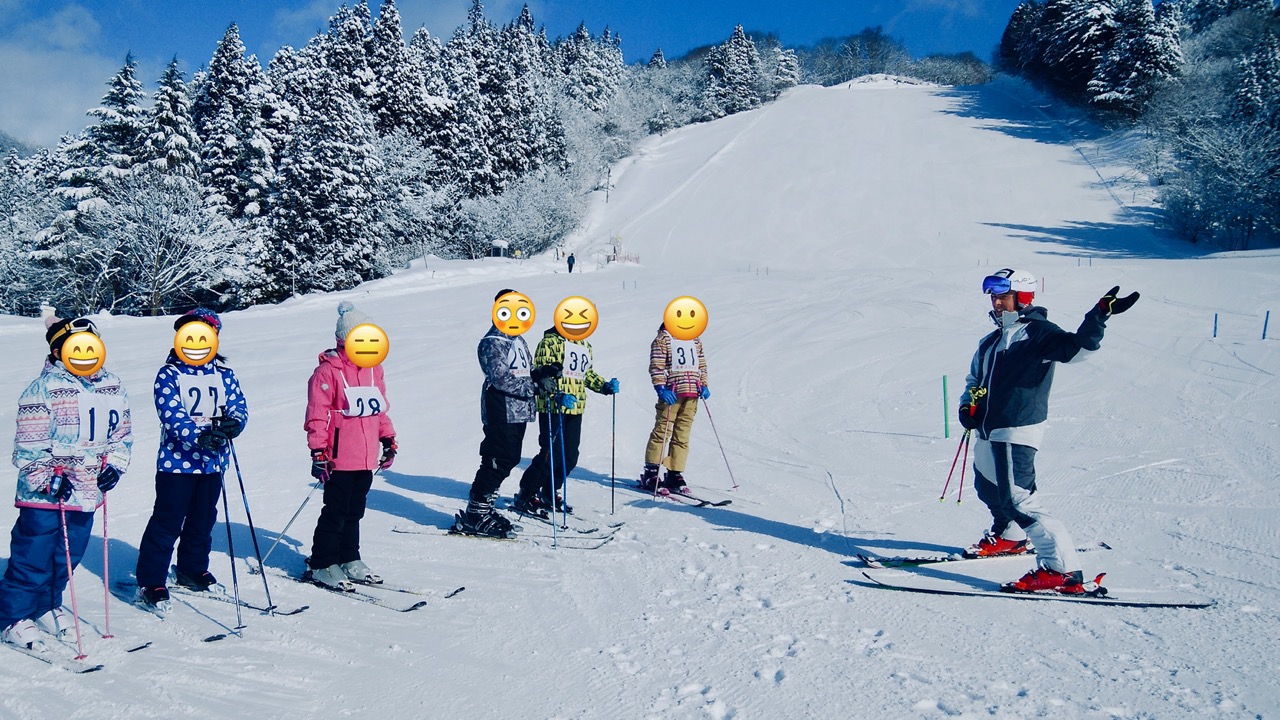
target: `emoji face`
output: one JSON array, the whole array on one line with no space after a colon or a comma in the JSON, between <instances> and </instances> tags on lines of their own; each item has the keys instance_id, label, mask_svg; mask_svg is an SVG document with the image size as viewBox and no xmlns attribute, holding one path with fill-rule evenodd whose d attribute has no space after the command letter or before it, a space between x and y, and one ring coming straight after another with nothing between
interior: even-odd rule
<instances>
[{"instance_id":1,"label":"emoji face","mask_svg":"<svg viewBox=\"0 0 1280 720\"><path fill-rule=\"evenodd\" d=\"M352 363L362 368L370 368L376 366L385 360L389 352L389 339L385 332L378 326L370 323L365 323L356 326L349 332L344 342L344 351Z\"/></svg>"},{"instance_id":2,"label":"emoji face","mask_svg":"<svg viewBox=\"0 0 1280 720\"><path fill-rule=\"evenodd\" d=\"M493 305L492 318L494 325L503 333L510 336L519 336L531 328L536 318L536 311L532 302L528 297L518 292L509 292L498 298Z\"/></svg>"},{"instance_id":3,"label":"emoji face","mask_svg":"<svg viewBox=\"0 0 1280 720\"><path fill-rule=\"evenodd\" d=\"M598 318L596 307L589 299L579 296L571 296L561 301L555 310L554 323L556 330L565 338L572 341L586 340L595 330Z\"/></svg>"},{"instance_id":4,"label":"emoji face","mask_svg":"<svg viewBox=\"0 0 1280 720\"><path fill-rule=\"evenodd\" d=\"M100 337L90 332L78 332L70 336L65 342L60 352L60 356L64 365L68 371L78 376L87 377L98 371L103 365L105 361L105 347Z\"/></svg>"},{"instance_id":5,"label":"emoji face","mask_svg":"<svg viewBox=\"0 0 1280 720\"><path fill-rule=\"evenodd\" d=\"M218 349L218 335L214 328L206 323L199 321L192 321L183 325L175 335L174 344L175 352L181 360L190 365L201 366L208 363L216 356Z\"/></svg>"},{"instance_id":6,"label":"emoji face","mask_svg":"<svg viewBox=\"0 0 1280 720\"><path fill-rule=\"evenodd\" d=\"M667 306L664 312L664 324L668 332L674 337L680 340L692 340L698 337L705 331L708 321L708 316L705 306L696 298L689 296L682 296L671 301Z\"/></svg>"}]
</instances>

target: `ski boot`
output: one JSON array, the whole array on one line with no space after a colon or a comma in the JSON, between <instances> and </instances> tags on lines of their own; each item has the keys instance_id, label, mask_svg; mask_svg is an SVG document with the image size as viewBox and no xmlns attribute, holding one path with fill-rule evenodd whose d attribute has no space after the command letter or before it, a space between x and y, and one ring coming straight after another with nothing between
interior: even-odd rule
<instances>
[{"instance_id":1,"label":"ski boot","mask_svg":"<svg viewBox=\"0 0 1280 720\"><path fill-rule=\"evenodd\" d=\"M1029 551L1030 547L1026 539L1016 541L1008 540L994 534L989 530L984 533L984 537L977 543L966 548L963 552L964 558L976 558L1023 554Z\"/></svg>"},{"instance_id":2,"label":"ski boot","mask_svg":"<svg viewBox=\"0 0 1280 720\"><path fill-rule=\"evenodd\" d=\"M644 469L643 473L639 481L639 489L649 492L657 492L659 483L659 474L660 466L656 464L646 463Z\"/></svg>"},{"instance_id":3,"label":"ski boot","mask_svg":"<svg viewBox=\"0 0 1280 720\"><path fill-rule=\"evenodd\" d=\"M336 564L321 568L311 568L303 575L304 579L329 589L344 592L354 590L354 586L341 566Z\"/></svg>"},{"instance_id":4,"label":"ski boot","mask_svg":"<svg viewBox=\"0 0 1280 720\"><path fill-rule=\"evenodd\" d=\"M46 649L37 626L31 619L24 619L16 622L3 630L0 634L0 640L19 647L43 653Z\"/></svg>"},{"instance_id":5,"label":"ski boot","mask_svg":"<svg viewBox=\"0 0 1280 720\"><path fill-rule=\"evenodd\" d=\"M512 502L511 510L522 516L527 516L543 518L549 517L546 509L546 505L538 495L525 496L523 493L517 493Z\"/></svg>"},{"instance_id":6,"label":"ski boot","mask_svg":"<svg viewBox=\"0 0 1280 720\"><path fill-rule=\"evenodd\" d=\"M212 587L218 584L216 578L210 572L206 571L200 573L189 575L175 568L173 571L172 580L173 583L189 590L200 592L208 591Z\"/></svg>"},{"instance_id":7,"label":"ski boot","mask_svg":"<svg viewBox=\"0 0 1280 720\"><path fill-rule=\"evenodd\" d=\"M466 509L455 516L455 524L450 528L450 533L504 539L511 539L516 537L516 532L511 522L494 510L492 504L486 503L480 504L471 502Z\"/></svg>"},{"instance_id":8,"label":"ski boot","mask_svg":"<svg viewBox=\"0 0 1280 720\"><path fill-rule=\"evenodd\" d=\"M553 512L558 513L574 514L573 507L565 504L563 497L560 493L556 493L554 503L550 502L545 495L539 495L539 504L543 507L554 507Z\"/></svg>"},{"instance_id":9,"label":"ski boot","mask_svg":"<svg viewBox=\"0 0 1280 720\"><path fill-rule=\"evenodd\" d=\"M384 581L381 576L375 573L364 563L358 559L350 562L340 564L339 566L347 578L355 582L369 584L380 584Z\"/></svg>"},{"instance_id":10,"label":"ski boot","mask_svg":"<svg viewBox=\"0 0 1280 720\"><path fill-rule=\"evenodd\" d=\"M170 611L172 607L168 590L164 585L155 587L139 587L133 600L134 605L163 618Z\"/></svg>"},{"instance_id":11,"label":"ski boot","mask_svg":"<svg viewBox=\"0 0 1280 720\"><path fill-rule=\"evenodd\" d=\"M65 612L59 607L51 610L36 621L37 625L46 632L56 637L63 638L67 637L72 627Z\"/></svg>"},{"instance_id":12,"label":"ski boot","mask_svg":"<svg viewBox=\"0 0 1280 720\"><path fill-rule=\"evenodd\" d=\"M690 491L684 480L682 472L669 470L665 474L660 488L669 493L686 494Z\"/></svg>"},{"instance_id":13,"label":"ski boot","mask_svg":"<svg viewBox=\"0 0 1280 720\"><path fill-rule=\"evenodd\" d=\"M1002 585L1001 590L1005 592L1025 593L1046 592L1055 592L1063 594L1084 594L1097 589L1096 583L1084 583L1082 572L1078 570L1070 573L1061 573L1045 568L1037 568L1025 574L1018 580Z\"/></svg>"}]
</instances>

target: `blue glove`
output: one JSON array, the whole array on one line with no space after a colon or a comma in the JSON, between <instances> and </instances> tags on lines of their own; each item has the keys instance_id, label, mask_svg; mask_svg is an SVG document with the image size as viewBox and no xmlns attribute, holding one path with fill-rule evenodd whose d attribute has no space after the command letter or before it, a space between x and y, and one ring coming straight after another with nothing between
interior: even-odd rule
<instances>
[{"instance_id":1,"label":"blue glove","mask_svg":"<svg viewBox=\"0 0 1280 720\"><path fill-rule=\"evenodd\" d=\"M73 490L73 484L71 480L65 473L62 467L54 469L56 470L50 479L46 493L61 503L67 501L71 498Z\"/></svg>"},{"instance_id":2,"label":"blue glove","mask_svg":"<svg viewBox=\"0 0 1280 720\"><path fill-rule=\"evenodd\" d=\"M700 390L699 395L701 399L705 400L709 399L710 395L710 391L708 386L703 385Z\"/></svg>"},{"instance_id":3,"label":"blue glove","mask_svg":"<svg viewBox=\"0 0 1280 720\"><path fill-rule=\"evenodd\" d=\"M654 386L659 400L664 404L669 405L673 405L677 403L677 399L673 391L668 386L662 385Z\"/></svg>"},{"instance_id":4,"label":"blue glove","mask_svg":"<svg viewBox=\"0 0 1280 720\"><path fill-rule=\"evenodd\" d=\"M100 472L97 479L97 486L102 493L106 493L115 487L120 479L119 471L110 465L106 465Z\"/></svg>"},{"instance_id":5,"label":"blue glove","mask_svg":"<svg viewBox=\"0 0 1280 720\"><path fill-rule=\"evenodd\" d=\"M612 378L607 385L609 388L609 394L616 394L620 391L620 386L619 382L617 378Z\"/></svg>"},{"instance_id":6,"label":"blue glove","mask_svg":"<svg viewBox=\"0 0 1280 720\"><path fill-rule=\"evenodd\" d=\"M564 392L559 392L553 398L557 405L564 409L573 409L577 403L577 399L573 394Z\"/></svg>"}]
</instances>

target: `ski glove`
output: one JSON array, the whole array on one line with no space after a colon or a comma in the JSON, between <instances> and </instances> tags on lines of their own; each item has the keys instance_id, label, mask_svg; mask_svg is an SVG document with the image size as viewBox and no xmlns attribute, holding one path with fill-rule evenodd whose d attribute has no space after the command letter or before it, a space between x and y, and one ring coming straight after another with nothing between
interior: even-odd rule
<instances>
[{"instance_id":1,"label":"ski glove","mask_svg":"<svg viewBox=\"0 0 1280 720\"><path fill-rule=\"evenodd\" d=\"M120 479L120 472L110 465L106 465L99 473L97 480L97 487L102 493L106 493L115 487Z\"/></svg>"},{"instance_id":2,"label":"ski glove","mask_svg":"<svg viewBox=\"0 0 1280 720\"><path fill-rule=\"evenodd\" d=\"M654 386L659 400L664 404L669 405L673 405L677 403L677 399L673 391L667 386L661 385Z\"/></svg>"},{"instance_id":3,"label":"ski glove","mask_svg":"<svg viewBox=\"0 0 1280 720\"><path fill-rule=\"evenodd\" d=\"M62 503L71 499L74 488L71 479L66 475L65 468L59 466L54 469L54 473L51 477L46 491L48 495Z\"/></svg>"},{"instance_id":4,"label":"ski glove","mask_svg":"<svg viewBox=\"0 0 1280 720\"><path fill-rule=\"evenodd\" d=\"M1140 297L1140 293L1134 292L1127 296L1122 298L1117 298L1120 288L1119 286L1115 286L1102 297L1098 302L1097 307L1103 314L1108 316L1125 312L1135 304Z\"/></svg>"},{"instance_id":5,"label":"ski glove","mask_svg":"<svg viewBox=\"0 0 1280 720\"><path fill-rule=\"evenodd\" d=\"M311 476L322 483L327 482L332 465L324 449L313 449L311 453L312 462L311 467Z\"/></svg>"},{"instance_id":6,"label":"ski glove","mask_svg":"<svg viewBox=\"0 0 1280 720\"><path fill-rule=\"evenodd\" d=\"M552 394L556 392L558 388L557 379L562 375L562 365L558 363L551 363L549 364L535 367L530 373L530 378L541 391L547 394Z\"/></svg>"},{"instance_id":7,"label":"ski glove","mask_svg":"<svg viewBox=\"0 0 1280 720\"><path fill-rule=\"evenodd\" d=\"M708 386L704 385L700 388L699 397L703 400L708 400L711 394Z\"/></svg>"},{"instance_id":8,"label":"ski glove","mask_svg":"<svg viewBox=\"0 0 1280 720\"><path fill-rule=\"evenodd\" d=\"M573 394L564 392L559 392L553 398L556 405L563 409L573 409L577 403L577 399Z\"/></svg>"},{"instance_id":9,"label":"ski glove","mask_svg":"<svg viewBox=\"0 0 1280 720\"><path fill-rule=\"evenodd\" d=\"M208 452L218 452L226 443L228 438L211 425L202 431L195 442L200 448Z\"/></svg>"},{"instance_id":10,"label":"ski glove","mask_svg":"<svg viewBox=\"0 0 1280 720\"><path fill-rule=\"evenodd\" d=\"M392 465L397 454L398 446L395 441L395 437L385 437L380 439L382 447L382 454L380 459L378 468L381 470L389 469Z\"/></svg>"},{"instance_id":11,"label":"ski glove","mask_svg":"<svg viewBox=\"0 0 1280 720\"><path fill-rule=\"evenodd\" d=\"M968 399L966 403L959 408L959 421L962 427L968 430L973 430L978 428L981 423L981 419L978 414L980 401L987 393L986 388L976 387L968 389Z\"/></svg>"},{"instance_id":12,"label":"ski glove","mask_svg":"<svg viewBox=\"0 0 1280 720\"><path fill-rule=\"evenodd\" d=\"M611 378L609 382L606 385L609 389L607 394L616 394L619 392L620 388L619 380L616 378Z\"/></svg>"},{"instance_id":13,"label":"ski glove","mask_svg":"<svg viewBox=\"0 0 1280 720\"><path fill-rule=\"evenodd\" d=\"M212 418L210 428L225 439L229 440L235 438L241 433L244 423L239 419L232 416L220 415Z\"/></svg>"}]
</instances>

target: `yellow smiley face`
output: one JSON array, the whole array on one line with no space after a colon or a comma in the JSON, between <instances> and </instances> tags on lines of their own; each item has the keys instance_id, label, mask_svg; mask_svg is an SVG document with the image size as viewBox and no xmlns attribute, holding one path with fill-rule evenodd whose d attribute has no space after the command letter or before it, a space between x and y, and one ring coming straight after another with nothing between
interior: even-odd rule
<instances>
[{"instance_id":1,"label":"yellow smiley face","mask_svg":"<svg viewBox=\"0 0 1280 720\"><path fill-rule=\"evenodd\" d=\"M175 335L174 344L175 353L184 362L190 365L201 366L213 360L218 350L218 335L212 326L200 321L192 321L183 325Z\"/></svg>"},{"instance_id":2,"label":"yellow smiley face","mask_svg":"<svg viewBox=\"0 0 1280 720\"><path fill-rule=\"evenodd\" d=\"M344 351L352 363L362 368L370 368L378 365L385 360L389 352L389 339L385 332L378 326L370 323L365 323L356 326L349 332L344 342Z\"/></svg>"},{"instance_id":3,"label":"yellow smiley face","mask_svg":"<svg viewBox=\"0 0 1280 720\"><path fill-rule=\"evenodd\" d=\"M589 299L579 296L571 296L561 301L555 310L554 323L556 330L565 338L572 341L584 340L592 334L596 328L598 316L596 307Z\"/></svg>"},{"instance_id":4,"label":"yellow smiley face","mask_svg":"<svg viewBox=\"0 0 1280 720\"><path fill-rule=\"evenodd\" d=\"M492 309L492 320L494 324L500 331L509 336L518 336L528 331L532 326L536 318L536 311L532 302L527 296L518 292L509 292L499 297L495 302Z\"/></svg>"},{"instance_id":5,"label":"yellow smiley face","mask_svg":"<svg viewBox=\"0 0 1280 720\"><path fill-rule=\"evenodd\" d=\"M680 340L692 340L698 337L705 331L708 321L708 316L705 306L696 298L689 296L682 296L671 301L667 306L664 312L664 324L668 332L674 337Z\"/></svg>"},{"instance_id":6,"label":"yellow smiley face","mask_svg":"<svg viewBox=\"0 0 1280 720\"><path fill-rule=\"evenodd\" d=\"M100 337L90 332L78 332L70 336L63 345L60 354L64 366L70 372L78 376L85 377L92 375L102 367L105 361L105 346Z\"/></svg>"}]
</instances>

